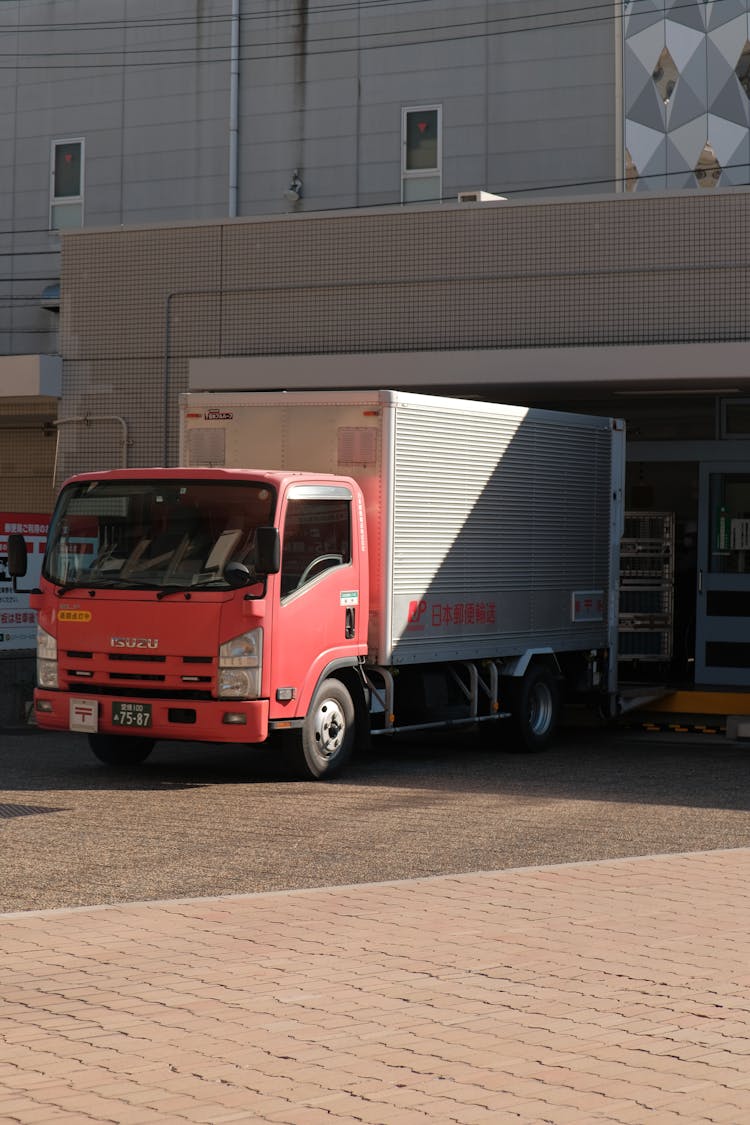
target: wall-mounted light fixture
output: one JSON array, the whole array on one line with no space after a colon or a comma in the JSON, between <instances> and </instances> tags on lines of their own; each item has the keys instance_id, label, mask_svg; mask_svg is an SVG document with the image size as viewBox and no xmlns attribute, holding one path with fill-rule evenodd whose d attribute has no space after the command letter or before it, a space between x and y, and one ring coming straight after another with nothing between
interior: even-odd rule
<instances>
[{"instance_id":1,"label":"wall-mounted light fixture","mask_svg":"<svg viewBox=\"0 0 750 1125\"><path fill-rule=\"evenodd\" d=\"M299 174L299 170L295 169L292 174L291 180L288 188L284 193L284 198L290 202L295 203L299 201L302 195L302 190L303 184Z\"/></svg>"}]
</instances>

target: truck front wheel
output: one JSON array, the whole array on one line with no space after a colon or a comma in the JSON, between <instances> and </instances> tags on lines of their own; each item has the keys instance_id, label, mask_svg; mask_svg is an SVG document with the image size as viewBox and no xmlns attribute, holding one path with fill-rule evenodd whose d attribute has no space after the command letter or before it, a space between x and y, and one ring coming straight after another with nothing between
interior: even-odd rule
<instances>
[{"instance_id":1,"label":"truck front wheel","mask_svg":"<svg viewBox=\"0 0 750 1125\"><path fill-rule=\"evenodd\" d=\"M328 779L339 773L349 761L353 751L355 740L355 708L350 692L342 682L333 677L323 681L317 689L301 730L295 733L295 740L289 747L291 764L296 774L309 779Z\"/></svg>"},{"instance_id":2,"label":"truck front wheel","mask_svg":"<svg viewBox=\"0 0 750 1125\"><path fill-rule=\"evenodd\" d=\"M127 766L139 764L149 756L155 746L155 740L121 735L97 734L89 734L88 739L90 748L95 756L101 761L109 765L120 766Z\"/></svg>"},{"instance_id":3,"label":"truck front wheel","mask_svg":"<svg viewBox=\"0 0 750 1125\"><path fill-rule=\"evenodd\" d=\"M558 680L548 668L542 665L532 665L520 681L511 681L511 749L529 752L545 749L554 736L559 716L560 698Z\"/></svg>"}]
</instances>

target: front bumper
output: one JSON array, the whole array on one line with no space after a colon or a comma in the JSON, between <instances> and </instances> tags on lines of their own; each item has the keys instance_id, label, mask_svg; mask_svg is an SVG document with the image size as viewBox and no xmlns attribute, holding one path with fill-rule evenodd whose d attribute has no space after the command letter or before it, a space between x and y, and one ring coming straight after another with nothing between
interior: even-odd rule
<instances>
[{"instance_id":1,"label":"front bumper","mask_svg":"<svg viewBox=\"0 0 750 1125\"><path fill-rule=\"evenodd\" d=\"M94 697L79 693L63 692L35 689L34 706L36 724L43 729L135 736L153 739L229 743L262 743L268 736L269 701L265 699L250 701L201 701L178 699L155 699L124 697ZM116 705L126 705L135 717L146 714L143 709L150 708L148 724L135 723L126 726L113 721Z\"/></svg>"}]
</instances>

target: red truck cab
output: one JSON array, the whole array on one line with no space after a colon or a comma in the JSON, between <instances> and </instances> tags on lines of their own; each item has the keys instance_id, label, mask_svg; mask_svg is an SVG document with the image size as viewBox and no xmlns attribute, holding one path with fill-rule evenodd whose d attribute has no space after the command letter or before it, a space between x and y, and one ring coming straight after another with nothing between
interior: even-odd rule
<instances>
[{"instance_id":1,"label":"red truck cab","mask_svg":"<svg viewBox=\"0 0 750 1125\"><path fill-rule=\"evenodd\" d=\"M35 713L40 728L85 732L95 755L111 764L143 761L159 739L260 744L277 731L303 775L328 777L346 764L355 738L355 712L363 706L363 665L367 650L368 606L367 539L362 492L352 479L321 474L215 469L143 469L81 474L65 482L53 515L40 587L30 601L38 616L38 664Z\"/></svg>"}]
</instances>

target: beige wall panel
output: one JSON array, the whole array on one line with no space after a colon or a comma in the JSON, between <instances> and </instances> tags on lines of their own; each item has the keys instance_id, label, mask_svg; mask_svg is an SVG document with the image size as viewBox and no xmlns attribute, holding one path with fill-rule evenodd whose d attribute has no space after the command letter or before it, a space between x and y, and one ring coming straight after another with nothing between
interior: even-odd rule
<instances>
[{"instance_id":1,"label":"beige wall panel","mask_svg":"<svg viewBox=\"0 0 750 1125\"><path fill-rule=\"evenodd\" d=\"M0 426L0 510L45 514L51 512L54 500L53 476L56 441L56 433L20 419Z\"/></svg>"}]
</instances>

